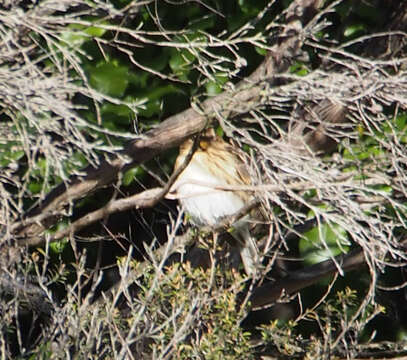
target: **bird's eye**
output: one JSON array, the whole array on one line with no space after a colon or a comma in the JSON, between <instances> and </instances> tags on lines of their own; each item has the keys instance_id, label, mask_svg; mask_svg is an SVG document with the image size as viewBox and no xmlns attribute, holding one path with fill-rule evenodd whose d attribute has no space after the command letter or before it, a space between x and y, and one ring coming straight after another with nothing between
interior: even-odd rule
<instances>
[{"instance_id":1,"label":"bird's eye","mask_svg":"<svg viewBox=\"0 0 407 360\"><path fill-rule=\"evenodd\" d=\"M199 144L199 145L202 150L206 150L209 146L209 141L205 140L201 140Z\"/></svg>"}]
</instances>

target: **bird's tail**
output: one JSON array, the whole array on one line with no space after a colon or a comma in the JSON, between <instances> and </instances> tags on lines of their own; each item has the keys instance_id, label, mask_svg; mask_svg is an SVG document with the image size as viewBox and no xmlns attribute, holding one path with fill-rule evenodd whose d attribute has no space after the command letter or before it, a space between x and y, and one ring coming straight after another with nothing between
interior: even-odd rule
<instances>
[{"instance_id":1,"label":"bird's tail","mask_svg":"<svg viewBox=\"0 0 407 360\"><path fill-rule=\"evenodd\" d=\"M251 236L249 229L249 225L246 221L242 220L234 224L235 229L235 233L233 235L237 241L240 254L246 274L249 276L254 276L259 268L260 262L260 257L259 250L257 246L256 239Z\"/></svg>"}]
</instances>

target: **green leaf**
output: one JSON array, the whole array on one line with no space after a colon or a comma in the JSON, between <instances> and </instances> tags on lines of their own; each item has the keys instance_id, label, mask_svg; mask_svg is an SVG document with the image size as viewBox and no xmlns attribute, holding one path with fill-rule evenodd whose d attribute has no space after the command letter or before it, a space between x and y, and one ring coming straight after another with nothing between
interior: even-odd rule
<instances>
[{"instance_id":1,"label":"green leaf","mask_svg":"<svg viewBox=\"0 0 407 360\"><path fill-rule=\"evenodd\" d=\"M101 108L101 112L103 119L103 124L105 125L109 122L113 123L113 128L111 127L109 129L117 129L117 126L121 126L128 127L132 118L134 117L134 113L128 106L124 105L118 105L110 103L104 103Z\"/></svg>"},{"instance_id":2,"label":"green leaf","mask_svg":"<svg viewBox=\"0 0 407 360\"><path fill-rule=\"evenodd\" d=\"M308 264L315 264L329 259L332 257L348 251L349 248L348 243L347 231L337 224L323 224L305 233L303 238L300 240L299 247L300 253L304 260Z\"/></svg>"},{"instance_id":3,"label":"green leaf","mask_svg":"<svg viewBox=\"0 0 407 360\"><path fill-rule=\"evenodd\" d=\"M215 80L208 81L205 86L206 87L206 91L209 96L213 96L218 94L222 92L222 85L226 83L228 79L227 75L223 73L219 73L214 76Z\"/></svg>"},{"instance_id":4,"label":"green leaf","mask_svg":"<svg viewBox=\"0 0 407 360\"><path fill-rule=\"evenodd\" d=\"M70 47L81 46L84 42L89 40L89 36L84 33L84 32L80 31L66 30L61 33L60 37L63 41L62 40L62 45L67 45Z\"/></svg>"},{"instance_id":5,"label":"green leaf","mask_svg":"<svg viewBox=\"0 0 407 360\"><path fill-rule=\"evenodd\" d=\"M192 67L192 65L196 58L194 54L190 50L186 48L179 49L172 49L170 58L169 65L173 72L182 80L186 81L189 73ZM189 37L178 37L177 40L181 43L187 43L191 41L202 42L206 41L206 38L197 34L189 34Z\"/></svg>"},{"instance_id":6,"label":"green leaf","mask_svg":"<svg viewBox=\"0 0 407 360\"><path fill-rule=\"evenodd\" d=\"M33 181L29 183L28 188L29 192L32 194L37 194L41 191L42 187L42 183L40 182Z\"/></svg>"},{"instance_id":7,"label":"green leaf","mask_svg":"<svg viewBox=\"0 0 407 360\"><path fill-rule=\"evenodd\" d=\"M106 62L108 63L103 63L95 67L91 67L89 70L90 74L90 83L92 87L101 92L108 95L115 97L122 97L128 85L128 75L129 71L127 67L119 65L113 62Z\"/></svg>"},{"instance_id":8,"label":"green leaf","mask_svg":"<svg viewBox=\"0 0 407 360\"><path fill-rule=\"evenodd\" d=\"M259 54L263 56L266 56L268 51L267 50L267 49L257 46L255 47L255 51Z\"/></svg>"},{"instance_id":9,"label":"green leaf","mask_svg":"<svg viewBox=\"0 0 407 360\"><path fill-rule=\"evenodd\" d=\"M177 75L181 80L186 81L188 80L188 75L191 69L190 65L191 65L192 61L188 61L188 57L185 56L186 52L177 52L171 56L169 63L171 69L172 69L173 73Z\"/></svg>"},{"instance_id":10,"label":"green leaf","mask_svg":"<svg viewBox=\"0 0 407 360\"><path fill-rule=\"evenodd\" d=\"M344 32L344 36L347 37L353 37L362 33L366 31L365 26L364 24L354 24L347 27Z\"/></svg>"},{"instance_id":11,"label":"green leaf","mask_svg":"<svg viewBox=\"0 0 407 360\"><path fill-rule=\"evenodd\" d=\"M61 32L60 37L63 41L62 40L62 45L67 45L71 47L80 46L87 41L91 40L94 38L99 38L103 36L106 32L106 30L100 27L96 26L90 26L88 27L84 25L78 24L70 24L65 30Z\"/></svg>"},{"instance_id":12,"label":"green leaf","mask_svg":"<svg viewBox=\"0 0 407 360\"><path fill-rule=\"evenodd\" d=\"M19 160L23 157L25 153L24 150L20 150L21 146L20 142L14 141L10 141L3 144L0 144L0 167L4 167L10 164Z\"/></svg>"},{"instance_id":13,"label":"green leaf","mask_svg":"<svg viewBox=\"0 0 407 360\"><path fill-rule=\"evenodd\" d=\"M84 32L92 37L96 37L99 38L103 36L106 32L106 30L100 27L96 26L92 26L87 28L86 28Z\"/></svg>"},{"instance_id":14,"label":"green leaf","mask_svg":"<svg viewBox=\"0 0 407 360\"><path fill-rule=\"evenodd\" d=\"M129 185L136 179L145 174L145 171L140 167L134 167L125 172L122 182L124 186L128 186Z\"/></svg>"},{"instance_id":15,"label":"green leaf","mask_svg":"<svg viewBox=\"0 0 407 360\"><path fill-rule=\"evenodd\" d=\"M407 130L407 114L404 114L397 116L395 120L397 128L400 131L406 132Z\"/></svg>"},{"instance_id":16,"label":"green leaf","mask_svg":"<svg viewBox=\"0 0 407 360\"><path fill-rule=\"evenodd\" d=\"M69 242L67 238L65 238L65 239L57 241L51 242L49 246L52 253L53 253L57 255L62 254L65 250L68 245L69 247Z\"/></svg>"},{"instance_id":17,"label":"green leaf","mask_svg":"<svg viewBox=\"0 0 407 360\"><path fill-rule=\"evenodd\" d=\"M298 63L296 63L290 67L290 73L296 74L296 75L300 76L304 76L308 74L309 72L308 68L302 63L296 62Z\"/></svg>"},{"instance_id":18,"label":"green leaf","mask_svg":"<svg viewBox=\"0 0 407 360\"><path fill-rule=\"evenodd\" d=\"M64 173L68 176L73 172L78 169L85 167L88 163L87 159L86 158L83 154L79 152L75 152L65 163L64 161Z\"/></svg>"}]
</instances>

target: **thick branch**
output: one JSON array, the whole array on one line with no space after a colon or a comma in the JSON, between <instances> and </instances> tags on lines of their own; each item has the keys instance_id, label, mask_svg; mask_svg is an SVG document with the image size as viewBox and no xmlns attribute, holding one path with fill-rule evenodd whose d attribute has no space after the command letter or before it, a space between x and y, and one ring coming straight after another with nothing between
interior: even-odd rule
<instances>
[{"instance_id":1,"label":"thick branch","mask_svg":"<svg viewBox=\"0 0 407 360\"><path fill-rule=\"evenodd\" d=\"M362 250L358 249L347 254L338 256L335 259L335 263L333 260L329 260L292 272L287 276L275 282L268 283L255 289L250 299L252 306L254 309L273 304L283 295L291 295L307 287L316 283L326 277L334 274L339 271L337 264L340 266L343 271L350 271L360 267L365 263L364 255Z\"/></svg>"}]
</instances>

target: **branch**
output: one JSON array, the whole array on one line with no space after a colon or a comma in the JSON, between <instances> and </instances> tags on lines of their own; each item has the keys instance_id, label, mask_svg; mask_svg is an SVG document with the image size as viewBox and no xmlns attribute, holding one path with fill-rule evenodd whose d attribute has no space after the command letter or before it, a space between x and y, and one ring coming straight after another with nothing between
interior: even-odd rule
<instances>
[{"instance_id":1,"label":"branch","mask_svg":"<svg viewBox=\"0 0 407 360\"><path fill-rule=\"evenodd\" d=\"M1 296L13 297L13 302L18 303L22 308L26 308L33 311L47 315L51 315L54 308L47 295L40 286L30 283L26 280L13 278L5 272L1 270L0 275L0 292Z\"/></svg>"},{"instance_id":2,"label":"branch","mask_svg":"<svg viewBox=\"0 0 407 360\"><path fill-rule=\"evenodd\" d=\"M48 241L58 241L71 234L74 234L89 225L103 219L112 214L125 211L132 209L137 209L154 207L158 202L162 200L169 191L172 185L180 174L186 167L189 163L198 145L199 137L197 137L191 149L185 159L183 164L172 174L166 185L162 188L157 188L149 189L129 197L111 201L103 207L97 210L87 214L74 222L68 227L58 232L51 237ZM37 246L43 244L46 240L42 234L37 236L32 236L26 239L26 244L32 246ZM42 217L41 215L31 218L38 222Z\"/></svg>"},{"instance_id":3,"label":"branch","mask_svg":"<svg viewBox=\"0 0 407 360\"><path fill-rule=\"evenodd\" d=\"M291 295L307 287L316 283L326 277L337 273L339 270L336 264L340 265L342 271L349 271L361 267L365 262L363 250L359 249L346 254L335 257L335 260L327 260L300 270L294 271L282 279L275 282L268 283L255 289L250 299L253 309L260 308L274 303L283 295Z\"/></svg>"},{"instance_id":4,"label":"branch","mask_svg":"<svg viewBox=\"0 0 407 360\"><path fill-rule=\"evenodd\" d=\"M270 305L274 303L283 295L291 295L298 292L303 289L316 283L325 277L333 275L340 271L351 271L359 268L365 264L365 257L362 249L357 249L345 254L339 255L330 260L327 260L300 270L294 271L285 277L275 282L268 283L255 289L251 295L250 300L253 310ZM407 238L400 242L401 247L407 245ZM340 269L338 268L339 263Z\"/></svg>"}]
</instances>

